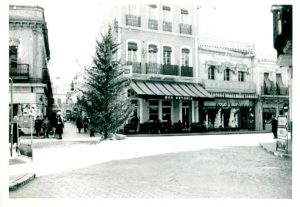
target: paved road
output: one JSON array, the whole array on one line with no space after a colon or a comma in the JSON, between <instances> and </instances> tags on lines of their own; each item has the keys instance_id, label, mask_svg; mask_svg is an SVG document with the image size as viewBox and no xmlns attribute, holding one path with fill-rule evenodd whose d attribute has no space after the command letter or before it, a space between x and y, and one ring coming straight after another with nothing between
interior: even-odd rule
<instances>
[{"instance_id":1,"label":"paved road","mask_svg":"<svg viewBox=\"0 0 300 207\"><path fill-rule=\"evenodd\" d=\"M181 152L142 157L124 160L112 161L83 168L67 172L43 176L37 178L17 191L10 192L10 198L292 198L292 161L288 159L280 158L267 153L258 146L233 146L231 147L222 147L186 152Z\"/></svg>"}]
</instances>

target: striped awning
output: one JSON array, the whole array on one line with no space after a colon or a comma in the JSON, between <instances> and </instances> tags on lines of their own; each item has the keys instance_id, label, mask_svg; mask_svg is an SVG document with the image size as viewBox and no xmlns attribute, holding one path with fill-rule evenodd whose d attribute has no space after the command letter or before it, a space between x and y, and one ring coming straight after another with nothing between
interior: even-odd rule
<instances>
[{"instance_id":1,"label":"striped awning","mask_svg":"<svg viewBox=\"0 0 300 207\"><path fill-rule=\"evenodd\" d=\"M135 91L138 96L157 96L161 98L176 99L187 99L208 98L213 98L200 84L186 83L175 83L161 82L139 81L132 81L130 87Z\"/></svg>"}]
</instances>

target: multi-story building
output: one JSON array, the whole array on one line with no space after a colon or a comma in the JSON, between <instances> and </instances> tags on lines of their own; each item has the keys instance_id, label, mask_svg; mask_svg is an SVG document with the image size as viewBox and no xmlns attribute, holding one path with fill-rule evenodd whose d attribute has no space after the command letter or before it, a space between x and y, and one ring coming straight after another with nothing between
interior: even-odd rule
<instances>
[{"instance_id":1,"label":"multi-story building","mask_svg":"<svg viewBox=\"0 0 300 207\"><path fill-rule=\"evenodd\" d=\"M127 5L125 6L116 6L111 14L114 32L120 45L119 55L122 64L130 70L129 75L132 80L128 93L136 107L135 113L141 124L141 131L143 131L143 123L157 121L176 123L181 122L186 130L191 129L192 123L199 123L200 119L200 106L202 101L213 98L202 86L199 81L197 52L198 53L197 33L198 12L197 8L190 5Z\"/></svg>"},{"instance_id":2,"label":"multi-story building","mask_svg":"<svg viewBox=\"0 0 300 207\"><path fill-rule=\"evenodd\" d=\"M284 115L285 113L283 108L285 104L288 104L289 100L289 86L288 88L289 80L288 68L281 68L276 64L276 60L274 58L266 57L257 57L256 62L254 67L256 84L257 88L257 92L259 96L259 100L256 107L256 114L259 118L257 120L257 130L271 130L271 121L273 116Z\"/></svg>"},{"instance_id":3,"label":"multi-story building","mask_svg":"<svg viewBox=\"0 0 300 207\"><path fill-rule=\"evenodd\" d=\"M235 130L233 129L255 129L255 106L257 102L256 85L253 79L253 64L255 55L254 52L254 44L235 42L216 39L204 38L199 38L199 73L205 88L214 98L214 100L203 102L202 112L207 129Z\"/></svg>"},{"instance_id":4,"label":"multi-story building","mask_svg":"<svg viewBox=\"0 0 300 207\"><path fill-rule=\"evenodd\" d=\"M293 111L292 102L293 104L292 97L292 92L293 66L293 62L292 58L293 54L292 50L293 42L293 5L272 5L271 11L273 14L273 40L274 48L277 52L277 65L280 66L282 70L288 70L289 78L288 84L289 90L289 106L285 108L288 112L288 119L291 127Z\"/></svg>"},{"instance_id":5,"label":"multi-story building","mask_svg":"<svg viewBox=\"0 0 300 207\"><path fill-rule=\"evenodd\" d=\"M13 115L21 115L22 113L26 113L26 108L30 105L31 108L35 109L35 115L45 115L49 113L51 105L53 101L51 83L47 63L50 58L50 52L48 40L48 32L45 20L43 8L36 6L13 6L15 5L9 7L9 75L13 82Z\"/></svg>"}]
</instances>

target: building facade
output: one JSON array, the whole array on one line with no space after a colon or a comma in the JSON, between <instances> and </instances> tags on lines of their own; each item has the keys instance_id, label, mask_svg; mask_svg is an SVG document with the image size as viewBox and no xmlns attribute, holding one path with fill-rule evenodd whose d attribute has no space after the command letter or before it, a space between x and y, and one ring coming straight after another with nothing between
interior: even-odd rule
<instances>
[{"instance_id":1,"label":"building facade","mask_svg":"<svg viewBox=\"0 0 300 207\"><path fill-rule=\"evenodd\" d=\"M283 110L285 104L289 104L289 74L287 68L281 68L276 64L276 60L274 59L259 57L257 57L254 69L255 73L255 77L257 88L257 92L259 96L259 100L256 107L256 116L258 116L257 123L257 130L271 130L271 121L273 116L285 115L284 108Z\"/></svg>"},{"instance_id":2,"label":"building facade","mask_svg":"<svg viewBox=\"0 0 300 207\"><path fill-rule=\"evenodd\" d=\"M202 111L204 117L206 128L213 130L231 130L246 129L255 130L255 106L257 102L256 85L253 79L253 65L255 56L254 51L254 44L227 41L207 38L199 38L198 59L199 57L199 73L203 83L204 88L214 97L214 100L208 101L204 101Z\"/></svg>"},{"instance_id":3,"label":"building facade","mask_svg":"<svg viewBox=\"0 0 300 207\"><path fill-rule=\"evenodd\" d=\"M51 110L51 106L53 102L53 98L50 77L47 65L50 58L50 54L47 25L45 21L44 12L43 8L36 6L13 6L9 6L9 75L13 82L13 115L19 115L26 114L29 106L34 112L34 116L39 115L41 116L49 114Z\"/></svg>"},{"instance_id":4,"label":"building facade","mask_svg":"<svg viewBox=\"0 0 300 207\"><path fill-rule=\"evenodd\" d=\"M120 49L118 54L121 60L121 64L129 70L128 74L132 81L128 94L136 107L135 115L139 120L141 133L145 123L161 122L174 124L181 123L184 130L191 130L192 124L200 122L200 106L203 101L212 99L212 97L203 87L199 81L197 52L198 54L197 34L197 8L192 6L180 5L128 5L115 7L112 23L117 41L120 43Z\"/></svg>"}]
</instances>

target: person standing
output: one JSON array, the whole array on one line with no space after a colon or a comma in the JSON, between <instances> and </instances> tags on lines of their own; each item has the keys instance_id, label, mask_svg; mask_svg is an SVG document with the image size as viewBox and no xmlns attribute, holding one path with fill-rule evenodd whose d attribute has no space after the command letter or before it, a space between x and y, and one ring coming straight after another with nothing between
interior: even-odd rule
<instances>
[{"instance_id":1,"label":"person standing","mask_svg":"<svg viewBox=\"0 0 300 207\"><path fill-rule=\"evenodd\" d=\"M40 134L42 122L39 117L38 115L36 118L34 128L35 126L36 136L39 137L40 135Z\"/></svg>"},{"instance_id":2,"label":"person standing","mask_svg":"<svg viewBox=\"0 0 300 207\"><path fill-rule=\"evenodd\" d=\"M78 118L76 120L76 125L78 129L78 133L80 133L81 132L82 124L83 126L82 121L82 119L79 115Z\"/></svg>"},{"instance_id":3,"label":"person standing","mask_svg":"<svg viewBox=\"0 0 300 207\"><path fill-rule=\"evenodd\" d=\"M84 133L87 133L88 124L88 120L86 116L84 116L83 121L82 119L83 123Z\"/></svg>"},{"instance_id":4,"label":"person standing","mask_svg":"<svg viewBox=\"0 0 300 207\"><path fill-rule=\"evenodd\" d=\"M278 124L277 117L273 116L272 123L271 121L273 136L274 134L274 139L277 139L277 132Z\"/></svg>"},{"instance_id":5,"label":"person standing","mask_svg":"<svg viewBox=\"0 0 300 207\"><path fill-rule=\"evenodd\" d=\"M57 116L56 130L56 134L57 134L59 139L62 139L62 134L63 128L64 126L63 121L60 115Z\"/></svg>"},{"instance_id":6,"label":"person standing","mask_svg":"<svg viewBox=\"0 0 300 207\"><path fill-rule=\"evenodd\" d=\"M50 130L50 126L51 128L50 123L50 122L48 118L49 117L45 117L45 118L42 125L43 130L44 134L44 138L49 138L49 135L48 137Z\"/></svg>"}]
</instances>

